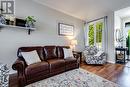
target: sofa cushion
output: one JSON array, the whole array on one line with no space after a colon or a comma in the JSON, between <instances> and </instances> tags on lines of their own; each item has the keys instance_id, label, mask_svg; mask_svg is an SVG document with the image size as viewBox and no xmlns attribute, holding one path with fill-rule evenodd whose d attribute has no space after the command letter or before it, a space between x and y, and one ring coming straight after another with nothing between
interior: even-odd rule
<instances>
[{"instance_id":1,"label":"sofa cushion","mask_svg":"<svg viewBox=\"0 0 130 87\"><path fill-rule=\"evenodd\" d=\"M71 57L67 59L65 59L65 68L66 70L70 70L73 69L78 68L78 63L76 59L77 58L73 58Z\"/></svg>"},{"instance_id":2,"label":"sofa cushion","mask_svg":"<svg viewBox=\"0 0 130 87\"><path fill-rule=\"evenodd\" d=\"M65 70L65 60L63 59L51 59L46 61L49 63L50 67L50 72L54 71L59 68L63 67Z\"/></svg>"},{"instance_id":3,"label":"sofa cushion","mask_svg":"<svg viewBox=\"0 0 130 87\"><path fill-rule=\"evenodd\" d=\"M46 46L42 49L44 49L44 53L43 54L45 55L45 59L48 60L49 59L53 59L57 58L57 51L56 46Z\"/></svg>"},{"instance_id":4,"label":"sofa cushion","mask_svg":"<svg viewBox=\"0 0 130 87\"><path fill-rule=\"evenodd\" d=\"M57 50L58 58L60 59L64 59L64 54L63 47L57 46Z\"/></svg>"},{"instance_id":5,"label":"sofa cushion","mask_svg":"<svg viewBox=\"0 0 130 87\"><path fill-rule=\"evenodd\" d=\"M26 67L25 72L26 75L28 79L32 78L36 75L41 73L48 74L49 72L49 64L46 62L42 61L42 62L35 63L30 65Z\"/></svg>"},{"instance_id":6,"label":"sofa cushion","mask_svg":"<svg viewBox=\"0 0 130 87\"><path fill-rule=\"evenodd\" d=\"M65 63L66 65L70 64L77 63L77 62L76 58L74 58L70 57L70 58L65 59Z\"/></svg>"}]
</instances>

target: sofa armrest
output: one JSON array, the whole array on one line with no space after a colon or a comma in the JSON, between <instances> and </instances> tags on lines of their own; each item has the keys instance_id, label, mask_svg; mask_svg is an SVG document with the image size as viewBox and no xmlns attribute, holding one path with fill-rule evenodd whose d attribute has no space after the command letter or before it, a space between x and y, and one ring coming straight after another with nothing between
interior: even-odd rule
<instances>
[{"instance_id":1,"label":"sofa armrest","mask_svg":"<svg viewBox=\"0 0 130 87\"><path fill-rule=\"evenodd\" d=\"M26 83L25 75L25 71L26 65L24 61L18 58L12 66L13 70L17 70L18 74L18 83L19 87L24 87L24 86Z\"/></svg>"},{"instance_id":2,"label":"sofa armrest","mask_svg":"<svg viewBox=\"0 0 130 87\"><path fill-rule=\"evenodd\" d=\"M79 59L80 55L79 57L79 54L73 54L74 56L74 58Z\"/></svg>"},{"instance_id":3,"label":"sofa armrest","mask_svg":"<svg viewBox=\"0 0 130 87\"><path fill-rule=\"evenodd\" d=\"M25 65L24 61L23 61L19 59L17 59L12 66L13 70L16 70L21 72L22 71L25 69Z\"/></svg>"}]
</instances>

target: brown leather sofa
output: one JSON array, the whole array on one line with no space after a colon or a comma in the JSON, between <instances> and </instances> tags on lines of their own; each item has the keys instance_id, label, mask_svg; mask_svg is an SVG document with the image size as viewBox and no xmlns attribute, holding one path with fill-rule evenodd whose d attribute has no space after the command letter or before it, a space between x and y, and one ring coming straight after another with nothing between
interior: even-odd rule
<instances>
[{"instance_id":1,"label":"brown leather sofa","mask_svg":"<svg viewBox=\"0 0 130 87\"><path fill-rule=\"evenodd\" d=\"M79 60L78 62L79 58L78 55L74 55L75 58L72 58L64 59L64 55L63 48L70 48L67 46L46 46L42 47L40 46L37 46L33 47L21 47L19 48L17 53L18 57L18 59L16 61L12 66L12 68L18 72L18 77L19 87L22 87L34 82L44 79L51 76L56 75L63 72L73 69L78 68L79 66ZM25 52L34 51L32 50L36 50L40 58L41 62L36 63L29 65L27 65L25 61L20 52Z\"/></svg>"}]
</instances>

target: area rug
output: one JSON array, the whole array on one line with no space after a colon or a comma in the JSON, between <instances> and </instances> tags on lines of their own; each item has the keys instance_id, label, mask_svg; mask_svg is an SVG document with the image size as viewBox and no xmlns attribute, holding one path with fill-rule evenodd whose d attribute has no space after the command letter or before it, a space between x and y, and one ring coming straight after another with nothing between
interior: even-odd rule
<instances>
[{"instance_id":1,"label":"area rug","mask_svg":"<svg viewBox=\"0 0 130 87\"><path fill-rule=\"evenodd\" d=\"M101 77L87 71L83 69L79 68L80 69L75 69L61 74L51 77L35 83L31 84L25 87L119 87L119 85L105 79Z\"/></svg>"}]
</instances>

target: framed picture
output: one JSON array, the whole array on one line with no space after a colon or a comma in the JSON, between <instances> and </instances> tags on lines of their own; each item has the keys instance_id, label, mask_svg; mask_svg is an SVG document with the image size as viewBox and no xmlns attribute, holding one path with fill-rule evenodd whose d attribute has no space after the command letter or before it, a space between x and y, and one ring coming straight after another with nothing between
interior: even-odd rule
<instances>
[{"instance_id":1,"label":"framed picture","mask_svg":"<svg viewBox=\"0 0 130 87\"><path fill-rule=\"evenodd\" d=\"M74 34L74 26L72 25L62 23L58 23L58 31L59 35L64 36L73 36Z\"/></svg>"}]
</instances>

